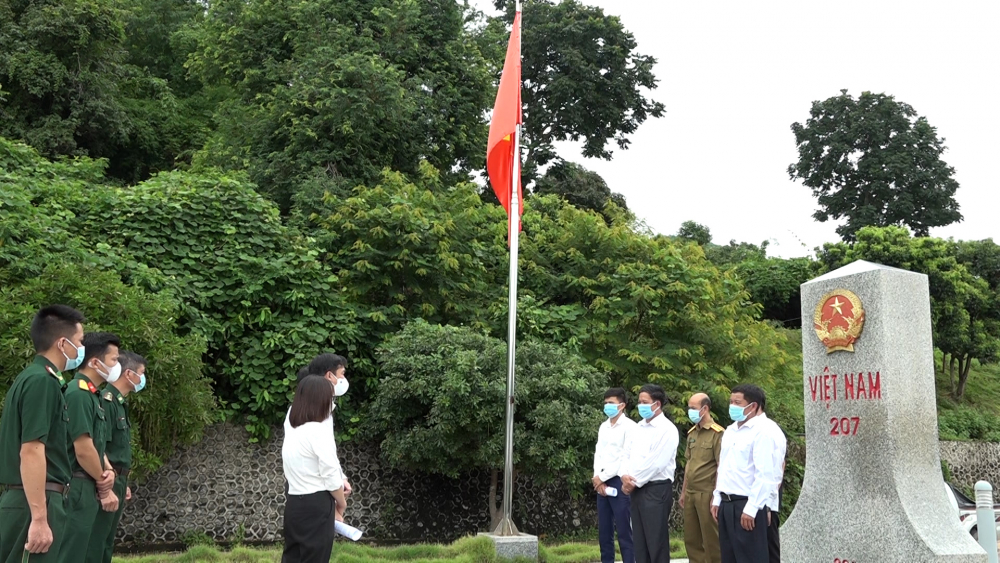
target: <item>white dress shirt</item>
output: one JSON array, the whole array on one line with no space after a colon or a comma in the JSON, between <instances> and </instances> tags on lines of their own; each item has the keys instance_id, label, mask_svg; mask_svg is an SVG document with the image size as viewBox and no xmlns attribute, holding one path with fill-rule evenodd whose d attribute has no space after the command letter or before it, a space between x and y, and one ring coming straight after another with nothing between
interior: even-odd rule
<instances>
[{"instance_id":1,"label":"white dress shirt","mask_svg":"<svg viewBox=\"0 0 1000 563\"><path fill-rule=\"evenodd\" d=\"M652 481L673 480L675 476L677 448L679 444L679 435L675 425L661 413L649 420L642 420L629 433L627 444L627 459L621 471L621 475L629 475L634 479L636 488L640 488Z\"/></svg>"},{"instance_id":2,"label":"white dress shirt","mask_svg":"<svg viewBox=\"0 0 1000 563\"><path fill-rule=\"evenodd\" d=\"M722 493L749 497L742 513L754 518L758 511L766 505L772 494L776 494L781 481L781 463L775 464L777 446L772 428L773 423L762 415L757 415L741 425L735 422L729 426L723 434L716 488L713 495L713 506L720 506Z\"/></svg>"},{"instance_id":3,"label":"white dress shirt","mask_svg":"<svg viewBox=\"0 0 1000 563\"><path fill-rule=\"evenodd\" d=\"M329 421L304 423L295 429L287 419L284 426L285 433L282 449L283 472L289 485L288 495L305 495L323 491L333 491L343 487L343 480L341 468L337 455L336 445Z\"/></svg>"},{"instance_id":4,"label":"white dress shirt","mask_svg":"<svg viewBox=\"0 0 1000 563\"><path fill-rule=\"evenodd\" d=\"M332 415L323 421L323 422L329 429L331 436L334 436L334 420L332 414ZM286 413L285 424L286 430L289 424L290 411L290 407ZM341 479L345 481L348 480L341 467Z\"/></svg>"},{"instance_id":5,"label":"white dress shirt","mask_svg":"<svg viewBox=\"0 0 1000 563\"><path fill-rule=\"evenodd\" d=\"M766 504L772 512L779 512L779 489L783 479L783 467L785 460L787 449L787 440L785 434L775 421L766 417L766 414L759 415L767 420L775 443L774 456L774 463L778 470L779 474L778 487L776 487L768 499Z\"/></svg>"},{"instance_id":6,"label":"white dress shirt","mask_svg":"<svg viewBox=\"0 0 1000 563\"><path fill-rule=\"evenodd\" d=\"M625 449L630 432L636 427L636 422L626 416L623 412L613 425L610 418L603 422L600 426L594 459L594 476L598 476L603 483L611 479L622 475L626 453Z\"/></svg>"}]
</instances>

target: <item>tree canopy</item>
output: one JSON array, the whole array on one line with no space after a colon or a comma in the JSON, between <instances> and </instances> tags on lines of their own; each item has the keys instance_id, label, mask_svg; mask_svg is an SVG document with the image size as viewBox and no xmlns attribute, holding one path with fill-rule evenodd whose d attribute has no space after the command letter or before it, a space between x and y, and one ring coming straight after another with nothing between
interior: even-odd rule
<instances>
[{"instance_id":1,"label":"tree canopy","mask_svg":"<svg viewBox=\"0 0 1000 563\"><path fill-rule=\"evenodd\" d=\"M856 99L842 89L841 95L813 103L807 122L791 124L800 158L787 169L791 178L801 180L818 199L819 208L813 215L819 222L846 219L836 230L846 242L852 240L862 227L908 226L917 236L928 236L930 227L942 226L963 220L954 196L959 184L953 177L955 170L941 159L946 147L934 128L910 106L889 95L864 92Z\"/></svg>"}]
</instances>

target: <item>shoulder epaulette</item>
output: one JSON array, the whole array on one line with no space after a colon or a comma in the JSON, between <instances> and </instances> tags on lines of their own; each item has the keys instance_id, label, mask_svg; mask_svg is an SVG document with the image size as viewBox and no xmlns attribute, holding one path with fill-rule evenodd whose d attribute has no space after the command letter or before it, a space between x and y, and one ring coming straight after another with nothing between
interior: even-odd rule
<instances>
[{"instance_id":1,"label":"shoulder epaulette","mask_svg":"<svg viewBox=\"0 0 1000 563\"><path fill-rule=\"evenodd\" d=\"M46 366L45 368L48 373L55 378L56 378L60 385L65 385L65 381L61 374L54 369L50 366Z\"/></svg>"},{"instance_id":2,"label":"shoulder epaulette","mask_svg":"<svg viewBox=\"0 0 1000 563\"><path fill-rule=\"evenodd\" d=\"M106 391L103 395L103 399L106 401L112 402L114 400L114 396L113 395L110 391Z\"/></svg>"},{"instance_id":3,"label":"shoulder epaulette","mask_svg":"<svg viewBox=\"0 0 1000 563\"><path fill-rule=\"evenodd\" d=\"M710 428L715 431L720 433L725 431L725 429L720 425L716 423L713 423Z\"/></svg>"},{"instance_id":4,"label":"shoulder epaulette","mask_svg":"<svg viewBox=\"0 0 1000 563\"><path fill-rule=\"evenodd\" d=\"M694 425L688 430L688 434L693 433L698 427L698 425Z\"/></svg>"},{"instance_id":5,"label":"shoulder epaulette","mask_svg":"<svg viewBox=\"0 0 1000 563\"><path fill-rule=\"evenodd\" d=\"M82 379L81 379L79 380L78 381L78 387L83 390L87 390L89 391L88 385L86 381Z\"/></svg>"}]
</instances>

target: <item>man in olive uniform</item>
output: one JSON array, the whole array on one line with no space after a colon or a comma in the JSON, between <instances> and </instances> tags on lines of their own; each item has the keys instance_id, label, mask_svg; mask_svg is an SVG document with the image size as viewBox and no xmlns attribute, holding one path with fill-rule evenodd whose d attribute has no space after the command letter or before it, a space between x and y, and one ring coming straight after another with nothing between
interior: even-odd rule
<instances>
[{"instance_id":1,"label":"man in olive uniform","mask_svg":"<svg viewBox=\"0 0 1000 563\"><path fill-rule=\"evenodd\" d=\"M127 398L133 392L140 392L145 386L146 359L134 352L122 351L119 357L122 375L117 381L108 384L100 394L110 426L110 438L107 444L106 455L116 476L113 492L122 501L131 500L131 492L128 482L131 464L131 426ZM85 563L111 563L116 532L126 502L119 502L118 509L113 512L99 511L96 517Z\"/></svg>"},{"instance_id":2,"label":"man in olive uniform","mask_svg":"<svg viewBox=\"0 0 1000 563\"><path fill-rule=\"evenodd\" d=\"M116 477L105 454L109 433L108 415L99 394L98 386L106 382L115 382L120 375L121 367L118 361L120 341L114 334L99 332L85 334L83 341L85 349L84 362L75 379L68 384L65 396L69 414L69 437L72 442L70 453L73 471L67 508L66 535L59 558L61 563L79 563L86 556L95 520L100 510L115 512L119 502L112 489Z\"/></svg>"},{"instance_id":3,"label":"man in olive uniform","mask_svg":"<svg viewBox=\"0 0 1000 563\"><path fill-rule=\"evenodd\" d=\"M64 381L60 371L75 368L83 360L84 352L82 345L84 316L78 311L65 305L52 305L39 310L32 321L30 334L37 356L14 380L6 395L0 425L0 483L5 487L0 502L0 563L18 563L29 560L35 562L57 561L63 541L66 522L64 503L71 472L67 440L67 425L68 415L62 389Z\"/></svg>"},{"instance_id":4,"label":"man in olive uniform","mask_svg":"<svg viewBox=\"0 0 1000 563\"><path fill-rule=\"evenodd\" d=\"M687 439L685 477L679 504L684 509L684 536L687 553L691 563L721 563L718 524L711 514L711 506L721 450L721 440L725 429L716 423L711 416L711 400L705 393L697 393L690 398L688 404L688 415L694 426L689 430Z\"/></svg>"}]
</instances>

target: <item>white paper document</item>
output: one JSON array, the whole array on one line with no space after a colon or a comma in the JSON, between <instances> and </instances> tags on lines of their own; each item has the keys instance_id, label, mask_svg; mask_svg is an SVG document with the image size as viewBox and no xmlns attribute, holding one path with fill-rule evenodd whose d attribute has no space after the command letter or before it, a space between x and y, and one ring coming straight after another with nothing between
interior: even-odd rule
<instances>
[{"instance_id":1,"label":"white paper document","mask_svg":"<svg viewBox=\"0 0 1000 563\"><path fill-rule=\"evenodd\" d=\"M363 533L362 531L358 529L339 521L335 521L335 532L353 541L357 541L362 537Z\"/></svg>"}]
</instances>

